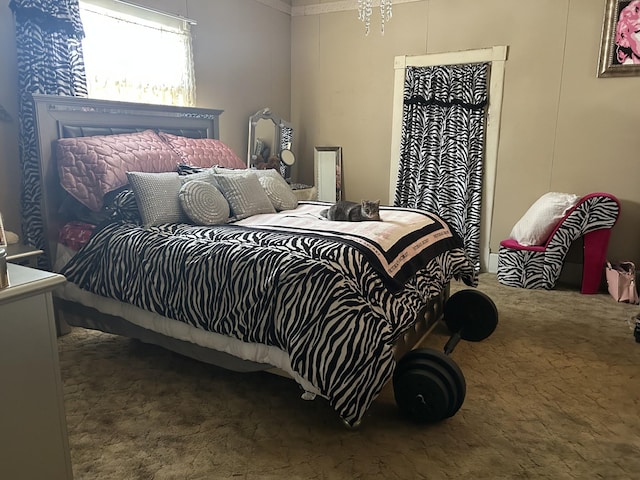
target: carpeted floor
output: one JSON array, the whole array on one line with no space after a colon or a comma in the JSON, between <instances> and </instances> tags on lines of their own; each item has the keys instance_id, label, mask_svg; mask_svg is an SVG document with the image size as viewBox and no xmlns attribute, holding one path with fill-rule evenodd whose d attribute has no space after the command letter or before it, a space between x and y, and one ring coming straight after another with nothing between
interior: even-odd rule
<instances>
[{"instance_id":1,"label":"carpeted floor","mask_svg":"<svg viewBox=\"0 0 640 480\"><path fill-rule=\"evenodd\" d=\"M494 275L482 274L479 287L493 299L500 311L500 324L493 336L481 343L461 343L452 355L467 377L467 399L457 415L437 425L417 426L400 417L389 384L371 407L359 430L347 430L324 400L304 401L294 381L265 373L238 374L206 365L139 342L76 328L59 342L71 455L75 480L176 479L515 479L631 479L640 474L640 344L636 343L627 321L640 311L640 307L616 303L606 294L584 296L573 290L535 291L499 286ZM440 350L448 337L438 328L423 344Z\"/></svg>"}]
</instances>

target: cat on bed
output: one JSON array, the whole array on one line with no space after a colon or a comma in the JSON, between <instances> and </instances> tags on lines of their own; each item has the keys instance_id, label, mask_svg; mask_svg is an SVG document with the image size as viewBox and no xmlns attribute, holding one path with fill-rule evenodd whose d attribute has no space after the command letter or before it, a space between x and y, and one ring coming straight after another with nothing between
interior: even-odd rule
<instances>
[{"instance_id":1,"label":"cat on bed","mask_svg":"<svg viewBox=\"0 0 640 480\"><path fill-rule=\"evenodd\" d=\"M379 212L379 207L380 201L363 200L361 203L346 201L339 201L327 209L321 211L319 214L331 221L350 221L354 222L365 221L382 221Z\"/></svg>"}]
</instances>

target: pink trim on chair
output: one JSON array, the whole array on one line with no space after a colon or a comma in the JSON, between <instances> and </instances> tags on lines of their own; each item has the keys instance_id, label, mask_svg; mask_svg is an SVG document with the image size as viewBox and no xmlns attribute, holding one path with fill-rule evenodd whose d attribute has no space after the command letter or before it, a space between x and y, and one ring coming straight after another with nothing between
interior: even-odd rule
<instances>
[{"instance_id":1,"label":"pink trim on chair","mask_svg":"<svg viewBox=\"0 0 640 480\"><path fill-rule=\"evenodd\" d=\"M519 244L515 239L509 238L500 242L500 245L507 248L520 250L537 251L541 252L545 250L545 245L539 245L527 246Z\"/></svg>"}]
</instances>

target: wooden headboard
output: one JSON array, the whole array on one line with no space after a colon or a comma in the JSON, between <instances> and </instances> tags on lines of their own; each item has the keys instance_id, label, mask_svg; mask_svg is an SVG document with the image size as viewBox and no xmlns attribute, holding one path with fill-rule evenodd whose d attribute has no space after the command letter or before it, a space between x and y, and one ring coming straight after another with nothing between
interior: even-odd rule
<instances>
[{"instance_id":1,"label":"wooden headboard","mask_svg":"<svg viewBox=\"0 0 640 480\"><path fill-rule=\"evenodd\" d=\"M63 225L58 213L65 193L60 185L55 159L55 143L58 138L125 133L150 129L167 132L183 136L199 138L219 138L219 117L223 110L133 103L91 99L78 97L34 94L38 154L40 159L41 190L43 225L46 238L45 247L50 266L55 264L58 232Z\"/></svg>"}]
</instances>

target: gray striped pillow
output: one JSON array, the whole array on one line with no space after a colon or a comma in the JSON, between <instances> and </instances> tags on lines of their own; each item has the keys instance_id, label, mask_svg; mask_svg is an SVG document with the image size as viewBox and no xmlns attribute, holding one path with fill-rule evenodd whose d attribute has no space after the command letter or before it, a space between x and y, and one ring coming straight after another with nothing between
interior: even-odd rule
<instances>
[{"instance_id":1,"label":"gray striped pillow","mask_svg":"<svg viewBox=\"0 0 640 480\"><path fill-rule=\"evenodd\" d=\"M254 215L264 213L275 213L275 209L266 194L259 181L257 176L253 173L245 173L247 174L225 175L216 175L215 178L224 196L228 202L233 216L238 220Z\"/></svg>"},{"instance_id":2,"label":"gray striped pillow","mask_svg":"<svg viewBox=\"0 0 640 480\"><path fill-rule=\"evenodd\" d=\"M260 183L276 211L289 210L295 209L298 205L298 199L293 191L282 177L278 178L267 176L262 176L258 179Z\"/></svg>"}]
</instances>

